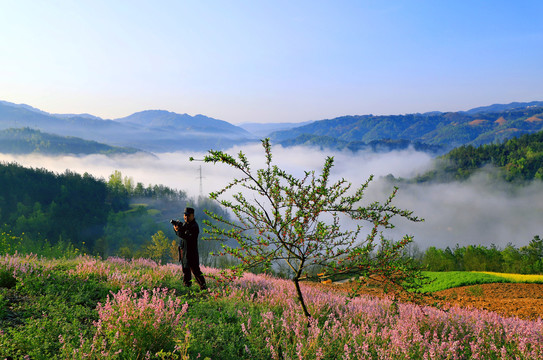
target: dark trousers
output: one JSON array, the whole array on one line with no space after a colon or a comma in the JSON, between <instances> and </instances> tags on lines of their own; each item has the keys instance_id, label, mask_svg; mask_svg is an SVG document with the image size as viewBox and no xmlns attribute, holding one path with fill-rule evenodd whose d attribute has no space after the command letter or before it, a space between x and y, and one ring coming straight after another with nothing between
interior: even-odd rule
<instances>
[{"instance_id":1,"label":"dark trousers","mask_svg":"<svg viewBox=\"0 0 543 360\"><path fill-rule=\"evenodd\" d=\"M199 264L191 265L193 264L189 264L185 266L183 266L183 273L184 277L183 279L185 286L190 286L191 284L192 274L194 274L195 279L201 289L207 289L204 277L200 269Z\"/></svg>"}]
</instances>

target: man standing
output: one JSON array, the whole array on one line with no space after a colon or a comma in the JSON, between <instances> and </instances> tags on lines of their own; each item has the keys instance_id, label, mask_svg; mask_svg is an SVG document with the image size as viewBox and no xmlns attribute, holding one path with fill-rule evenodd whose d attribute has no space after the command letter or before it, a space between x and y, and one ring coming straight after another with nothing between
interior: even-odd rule
<instances>
[{"instance_id":1,"label":"man standing","mask_svg":"<svg viewBox=\"0 0 543 360\"><path fill-rule=\"evenodd\" d=\"M179 248L179 261L181 262L184 276L183 280L186 287L191 287L191 271L194 276L196 281L202 290L206 289L205 280L199 266L198 239L199 231L199 226L195 220L194 209L189 207L186 207L184 213L184 222L182 225L174 224L174 229L177 235L181 238Z\"/></svg>"}]
</instances>

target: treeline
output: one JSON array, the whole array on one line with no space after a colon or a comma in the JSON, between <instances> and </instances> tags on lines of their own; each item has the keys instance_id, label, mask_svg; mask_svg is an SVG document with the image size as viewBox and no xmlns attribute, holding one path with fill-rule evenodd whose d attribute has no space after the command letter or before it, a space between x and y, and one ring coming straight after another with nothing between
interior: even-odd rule
<instances>
[{"instance_id":1,"label":"treeline","mask_svg":"<svg viewBox=\"0 0 543 360\"><path fill-rule=\"evenodd\" d=\"M493 245L488 248L481 245L472 245L465 247L461 247L457 246L453 249L448 247L444 249L439 249L435 247L429 247L423 254L419 254L418 259L427 270L432 271L484 271L525 274L543 274L543 240L537 234L527 246L517 248L509 243L503 250Z\"/></svg>"},{"instance_id":2,"label":"treeline","mask_svg":"<svg viewBox=\"0 0 543 360\"><path fill-rule=\"evenodd\" d=\"M26 168L15 163L0 163L0 253L19 251L39 253L51 247L72 251L76 250L94 255L104 256L117 255L127 257L149 256L159 238L163 245L177 239L168 220L182 217L183 208L190 205L197 209L196 217L200 219L205 218L204 207L220 213L217 205L206 198L190 199L185 192L158 185L145 185L138 183L116 171L108 180L95 178L87 173L82 175L69 171L59 174L43 169ZM164 259L168 254L163 252L161 255Z\"/></svg>"},{"instance_id":3,"label":"treeline","mask_svg":"<svg viewBox=\"0 0 543 360\"><path fill-rule=\"evenodd\" d=\"M543 131L532 134L526 134L517 138L513 138L498 144L489 144L476 147L472 145L466 145L456 148L439 158L436 169L416 178L416 182L433 181L444 181L465 180L475 172L488 164L501 169L497 176L509 182L519 182L536 180L543 180Z\"/></svg>"}]
</instances>

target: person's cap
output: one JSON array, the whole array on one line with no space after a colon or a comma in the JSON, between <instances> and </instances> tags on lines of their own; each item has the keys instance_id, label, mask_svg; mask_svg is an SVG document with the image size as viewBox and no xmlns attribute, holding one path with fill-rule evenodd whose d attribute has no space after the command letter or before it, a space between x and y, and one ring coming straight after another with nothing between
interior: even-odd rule
<instances>
[{"instance_id":1,"label":"person's cap","mask_svg":"<svg viewBox=\"0 0 543 360\"><path fill-rule=\"evenodd\" d=\"M194 209L190 207L186 207L184 211L184 213L185 215L194 214Z\"/></svg>"}]
</instances>

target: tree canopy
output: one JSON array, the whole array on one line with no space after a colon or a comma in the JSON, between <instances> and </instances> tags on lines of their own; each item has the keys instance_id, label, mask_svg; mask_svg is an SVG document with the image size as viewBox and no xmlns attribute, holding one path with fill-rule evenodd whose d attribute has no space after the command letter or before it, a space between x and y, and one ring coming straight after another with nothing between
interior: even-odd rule
<instances>
[{"instance_id":1,"label":"tree canopy","mask_svg":"<svg viewBox=\"0 0 543 360\"><path fill-rule=\"evenodd\" d=\"M42 169L27 168L15 163L0 163L0 254L5 252L44 253L47 247L67 247L91 254L102 256L120 255L124 257L149 256L149 248L159 237L162 243L167 239L166 234L174 235L169 219L180 217L185 206L191 205L197 208L197 216L206 217L201 208L207 207L220 213L217 205L205 198L190 199L184 191L172 189L162 185L144 185L124 175L119 171L115 171L108 180L98 179L87 173L81 175L68 170L61 174ZM211 250L203 246L203 254Z\"/></svg>"},{"instance_id":2,"label":"tree canopy","mask_svg":"<svg viewBox=\"0 0 543 360\"><path fill-rule=\"evenodd\" d=\"M272 152L269 138L262 142L266 163L264 168L253 171L245 154L241 152L235 157L222 151L210 150L203 160L209 163L221 163L236 169L241 176L234 179L221 190L210 194L210 198L216 200L224 207L233 212L237 220L229 220L212 212L207 214L217 222L207 222L209 239L222 240L235 239L235 246L223 245L222 255L228 254L240 260L240 269L249 269L257 267L269 268L278 262L286 264L290 270L304 314L309 316L298 281L311 275L309 270L320 269L322 276L340 275L366 278L373 277L397 286L404 286L416 277L418 273L415 265L402 256L402 250L412 241L412 237L406 236L397 243L388 242L382 235L382 230L392 228L391 219L397 215L413 221L421 221L411 211L398 209L392 203L397 187L383 203L375 202L368 205L361 204L372 177L355 189L345 178L332 183L330 174L334 161L333 157L327 157L321 173L317 175L314 171L305 171L303 178L297 178L272 163ZM343 217L357 224L352 228L342 226ZM360 221L370 223L371 227L367 233L363 233Z\"/></svg>"}]
</instances>

